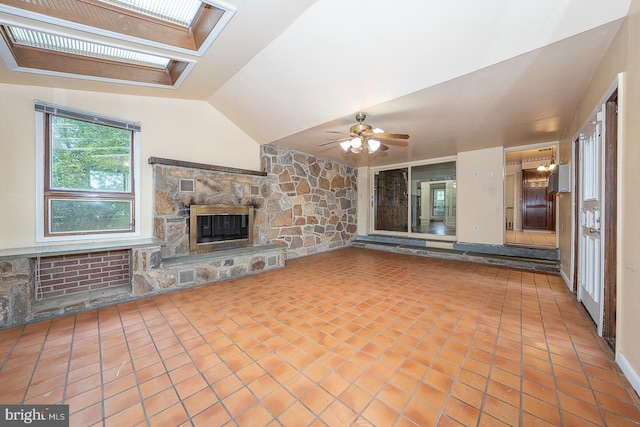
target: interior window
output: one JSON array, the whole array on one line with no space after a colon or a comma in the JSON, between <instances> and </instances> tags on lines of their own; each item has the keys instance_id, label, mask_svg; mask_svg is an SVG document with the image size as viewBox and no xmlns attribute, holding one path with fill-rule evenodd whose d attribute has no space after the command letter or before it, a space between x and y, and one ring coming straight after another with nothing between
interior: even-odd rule
<instances>
[{"instance_id":1,"label":"interior window","mask_svg":"<svg viewBox=\"0 0 640 427\"><path fill-rule=\"evenodd\" d=\"M376 230L406 232L408 225L408 168L402 168L389 170L377 171L375 177L375 215L374 226Z\"/></svg>"},{"instance_id":2,"label":"interior window","mask_svg":"<svg viewBox=\"0 0 640 427\"><path fill-rule=\"evenodd\" d=\"M430 234L442 236L456 236L456 161L416 166L411 167L411 186L414 203L412 211L412 226L411 230L413 233Z\"/></svg>"},{"instance_id":3,"label":"interior window","mask_svg":"<svg viewBox=\"0 0 640 427\"><path fill-rule=\"evenodd\" d=\"M374 231L401 233L408 235L415 233L442 236L456 236L456 161L445 162L423 165L410 166L402 168L374 171L374 209L373 213L374 223Z\"/></svg>"}]
</instances>

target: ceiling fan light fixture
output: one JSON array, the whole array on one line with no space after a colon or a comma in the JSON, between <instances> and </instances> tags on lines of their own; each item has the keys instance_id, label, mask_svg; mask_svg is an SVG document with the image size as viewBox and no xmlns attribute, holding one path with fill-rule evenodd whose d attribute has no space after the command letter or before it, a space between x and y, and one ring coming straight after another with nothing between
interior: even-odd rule
<instances>
[{"instance_id":1,"label":"ceiling fan light fixture","mask_svg":"<svg viewBox=\"0 0 640 427\"><path fill-rule=\"evenodd\" d=\"M351 140L347 140L340 142L340 145L342 149L346 152L348 152L351 147Z\"/></svg>"},{"instance_id":2,"label":"ceiling fan light fixture","mask_svg":"<svg viewBox=\"0 0 640 427\"><path fill-rule=\"evenodd\" d=\"M369 154L373 154L374 153L379 149L381 144L380 141L379 141L375 139L369 139L367 142L367 147Z\"/></svg>"},{"instance_id":3,"label":"ceiling fan light fixture","mask_svg":"<svg viewBox=\"0 0 640 427\"><path fill-rule=\"evenodd\" d=\"M380 128L374 128L370 125L364 122L366 114L361 112L356 114L356 118L357 124L350 127L349 132L325 131L329 133L336 133L350 135L319 145L321 146L338 143L345 153L349 154L351 153L355 154L364 153L372 154L378 151L385 151L389 149L387 145L383 143L389 140L406 140L410 135L389 133Z\"/></svg>"}]
</instances>

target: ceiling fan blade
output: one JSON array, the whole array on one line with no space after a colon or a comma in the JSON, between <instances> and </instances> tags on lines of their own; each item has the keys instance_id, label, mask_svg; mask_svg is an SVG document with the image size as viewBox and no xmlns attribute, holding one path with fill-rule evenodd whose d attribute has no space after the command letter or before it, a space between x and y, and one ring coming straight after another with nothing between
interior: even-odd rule
<instances>
[{"instance_id":1,"label":"ceiling fan blade","mask_svg":"<svg viewBox=\"0 0 640 427\"><path fill-rule=\"evenodd\" d=\"M325 146L330 144L337 143L352 139L351 137L348 137L344 138L333 140L330 141L322 144L319 144L319 146Z\"/></svg>"},{"instance_id":2,"label":"ceiling fan blade","mask_svg":"<svg viewBox=\"0 0 640 427\"><path fill-rule=\"evenodd\" d=\"M335 131L325 131L325 133L336 133L340 134L351 135L351 134L347 132Z\"/></svg>"},{"instance_id":3,"label":"ceiling fan blade","mask_svg":"<svg viewBox=\"0 0 640 427\"><path fill-rule=\"evenodd\" d=\"M372 136L376 139L409 139L409 135L405 134L400 134L380 133L371 133L371 137Z\"/></svg>"}]
</instances>

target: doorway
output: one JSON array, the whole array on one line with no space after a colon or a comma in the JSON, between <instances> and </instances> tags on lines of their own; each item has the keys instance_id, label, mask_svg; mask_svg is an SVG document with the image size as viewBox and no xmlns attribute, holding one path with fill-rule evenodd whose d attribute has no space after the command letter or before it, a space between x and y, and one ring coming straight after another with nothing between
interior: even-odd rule
<instances>
[{"instance_id":1,"label":"doorway","mask_svg":"<svg viewBox=\"0 0 640 427\"><path fill-rule=\"evenodd\" d=\"M574 290L596 325L598 333L615 352L616 332L617 271L617 124L618 106L617 89L614 89L581 130L579 137L574 141L574 149L576 168L576 215L574 251L575 255L574 272Z\"/></svg>"},{"instance_id":2,"label":"doorway","mask_svg":"<svg viewBox=\"0 0 640 427\"><path fill-rule=\"evenodd\" d=\"M539 144L532 146L522 147L516 150L505 150L506 175L505 180L505 245L514 246L522 246L546 249L557 249L557 242L555 230L556 224L556 211L555 195L549 187L549 179L557 163L557 145Z\"/></svg>"}]
</instances>

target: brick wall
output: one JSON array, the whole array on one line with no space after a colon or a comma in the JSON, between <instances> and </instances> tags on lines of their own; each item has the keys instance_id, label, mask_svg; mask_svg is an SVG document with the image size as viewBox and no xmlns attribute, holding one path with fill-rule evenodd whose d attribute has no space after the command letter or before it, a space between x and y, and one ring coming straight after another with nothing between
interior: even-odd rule
<instances>
[{"instance_id":1,"label":"brick wall","mask_svg":"<svg viewBox=\"0 0 640 427\"><path fill-rule=\"evenodd\" d=\"M109 251L47 257L40 258L39 265L36 259L36 290L35 295L36 299L43 299L121 286L130 286L130 250L115 250Z\"/></svg>"}]
</instances>

